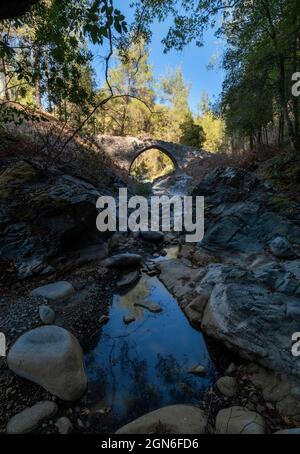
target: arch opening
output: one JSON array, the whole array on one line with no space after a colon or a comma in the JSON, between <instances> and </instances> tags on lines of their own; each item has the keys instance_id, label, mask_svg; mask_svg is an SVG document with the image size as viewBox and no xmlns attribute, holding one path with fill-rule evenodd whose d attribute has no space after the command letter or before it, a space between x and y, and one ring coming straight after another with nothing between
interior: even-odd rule
<instances>
[{"instance_id":1,"label":"arch opening","mask_svg":"<svg viewBox=\"0 0 300 454\"><path fill-rule=\"evenodd\" d=\"M156 146L152 146L147 148L140 151L136 156L132 162L130 166L129 173L135 178L140 181L148 182L152 182L161 177L166 176L171 174L175 171L178 166L177 162L172 155L165 150Z\"/></svg>"}]
</instances>

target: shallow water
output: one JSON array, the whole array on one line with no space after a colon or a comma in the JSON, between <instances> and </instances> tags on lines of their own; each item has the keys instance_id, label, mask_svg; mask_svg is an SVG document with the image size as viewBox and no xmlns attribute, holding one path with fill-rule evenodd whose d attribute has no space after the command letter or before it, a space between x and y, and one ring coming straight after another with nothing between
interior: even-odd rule
<instances>
[{"instance_id":1,"label":"shallow water","mask_svg":"<svg viewBox=\"0 0 300 454\"><path fill-rule=\"evenodd\" d=\"M202 334L191 327L176 301L157 278L143 275L137 284L125 294L115 294L109 315L109 321L103 328L98 344L85 357L89 381L89 389L88 398L90 406L96 408L110 407L116 424L122 425L143 414L157 408L171 404L200 402L204 392L214 380L215 368L207 350ZM139 301L159 305L163 311L154 313L133 304ZM189 369L198 364L204 365L208 374L204 377L199 377L188 373ZM133 315L137 320L127 326L123 320L123 316Z\"/></svg>"}]
</instances>

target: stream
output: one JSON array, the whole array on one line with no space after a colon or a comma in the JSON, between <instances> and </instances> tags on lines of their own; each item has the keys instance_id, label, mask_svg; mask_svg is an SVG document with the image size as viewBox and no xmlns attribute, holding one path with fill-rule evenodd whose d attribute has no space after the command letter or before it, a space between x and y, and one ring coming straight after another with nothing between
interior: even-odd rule
<instances>
[{"instance_id":1,"label":"stream","mask_svg":"<svg viewBox=\"0 0 300 454\"><path fill-rule=\"evenodd\" d=\"M88 400L90 407L96 411L110 410L115 424L120 426L150 411L167 405L184 403L197 404L205 392L215 380L216 368L210 356L202 333L192 327L175 300L158 278L142 273L138 282L126 292L115 291L110 309L108 322L103 326L98 342L92 350L85 355L85 359L89 382ZM173 246L166 250L166 256L157 257L151 261L168 260L177 257L178 246ZM194 375L189 370L198 365L205 366L205 376ZM123 319L129 315L135 319L132 323L126 324ZM155 193L163 189L163 183L161 180L155 188ZM184 185L179 182L175 193L183 190ZM142 303L144 307L136 306L137 302ZM160 312L152 312L154 306Z\"/></svg>"}]
</instances>

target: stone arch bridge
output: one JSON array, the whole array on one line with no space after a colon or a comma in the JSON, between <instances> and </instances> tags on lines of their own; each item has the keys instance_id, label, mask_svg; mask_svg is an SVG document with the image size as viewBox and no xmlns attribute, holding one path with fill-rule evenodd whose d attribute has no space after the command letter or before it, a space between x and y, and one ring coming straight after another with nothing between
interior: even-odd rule
<instances>
[{"instance_id":1,"label":"stone arch bridge","mask_svg":"<svg viewBox=\"0 0 300 454\"><path fill-rule=\"evenodd\" d=\"M165 153L172 161L176 169L182 170L195 159L202 159L203 157L208 155L208 153L202 150L179 144L148 138L142 138L101 135L102 136L96 136L96 141L103 151L109 155L113 160L117 161L119 166L130 173L134 160L144 152L153 148Z\"/></svg>"}]
</instances>

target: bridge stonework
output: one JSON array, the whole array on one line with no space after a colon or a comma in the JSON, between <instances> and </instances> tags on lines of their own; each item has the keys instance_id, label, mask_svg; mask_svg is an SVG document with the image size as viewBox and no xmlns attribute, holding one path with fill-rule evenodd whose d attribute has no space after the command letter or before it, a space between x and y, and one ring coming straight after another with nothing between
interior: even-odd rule
<instances>
[{"instance_id":1,"label":"bridge stonework","mask_svg":"<svg viewBox=\"0 0 300 454\"><path fill-rule=\"evenodd\" d=\"M129 172L135 159L141 154L146 151L153 148L157 149L166 154L173 162L176 169L183 170L192 161L195 159L200 159L209 154L203 150L202 150L179 144L148 138L139 138L126 136L124 137L118 136L98 135L96 137L96 141L103 151L110 156L113 160L117 161L120 167Z\"/></svg>"}]
</instances>

